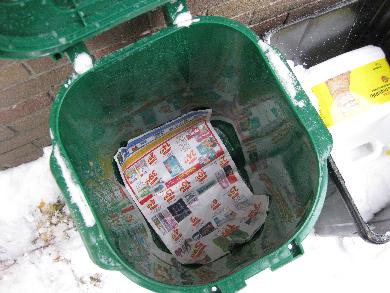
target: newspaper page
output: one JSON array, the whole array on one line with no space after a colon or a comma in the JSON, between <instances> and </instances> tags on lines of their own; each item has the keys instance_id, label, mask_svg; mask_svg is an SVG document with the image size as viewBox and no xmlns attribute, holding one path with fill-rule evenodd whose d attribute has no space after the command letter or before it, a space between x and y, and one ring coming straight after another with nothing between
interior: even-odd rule
<instances>
[{"instance_id":1,"label":"newspaper page","mask_svg":"<svg viewBox=\"0 0 390 293\"><path fill-rule=\"evenodd\" d=\"M211 110L202 110L189 113L129 141L126 147L119 149L115 158L128 191L142 213L176 259L183 264L206 263L213 261L228 253L233 245L248 241L264 222L269 203L267 195L254 195L240 176L234 163L225 147L210 123Z\"/></svg>"}]
</instances>

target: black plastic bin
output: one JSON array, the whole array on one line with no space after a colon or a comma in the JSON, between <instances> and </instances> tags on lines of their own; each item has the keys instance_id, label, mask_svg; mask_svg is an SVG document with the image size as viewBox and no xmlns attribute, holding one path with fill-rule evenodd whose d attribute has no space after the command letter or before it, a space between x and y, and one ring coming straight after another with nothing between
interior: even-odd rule
<instances>
[{"instance_id":1,"label":"black plastic bin","mask_svg":"<svg viewBox=\"0 0 390 293\"><path fill-rule=\"evenodd\" d=\"M321 14L308 17L268 34L271 45L276 48L289 60L293 60L295 64L304 64L306 68L322 62L336 56L361 47L372 44L381 47L385 52L388 59L390 55L390 0L361 0L357 1L342 2L339 6ZM333 159L329 157L328 164L330 176L326 201L320 217L315 226L316 233L320 235L327 235L350 236L358 234L364 239L372 243L381 244L390 241L390 206L386 207L375 215L371 222L365 223L348 191Z\"/></svg>"}]
</instances>

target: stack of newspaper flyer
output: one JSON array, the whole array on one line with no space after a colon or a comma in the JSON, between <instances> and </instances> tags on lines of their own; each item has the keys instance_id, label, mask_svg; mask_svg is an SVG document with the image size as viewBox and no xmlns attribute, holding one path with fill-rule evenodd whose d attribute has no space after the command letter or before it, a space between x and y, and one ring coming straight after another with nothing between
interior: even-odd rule
<instances>
[{"instance_id":1,"label":"stack of newspaper flyer","mask_svg":"<svg viewBox=\"0 0 390 293\"><path fill-rule=\"evenodd\" d=\"M170 251L181 264L203 264L213 261L230 252L232 246L248 241L259 228L265 223L269 202L267 195L254 195L243 180L238 172L235 164L210 122L211 110L201 110L188 113L144 134L129 140L127 146L119 149L115 158L127 190L141 212Z\"/></svg>"}]
</instances>

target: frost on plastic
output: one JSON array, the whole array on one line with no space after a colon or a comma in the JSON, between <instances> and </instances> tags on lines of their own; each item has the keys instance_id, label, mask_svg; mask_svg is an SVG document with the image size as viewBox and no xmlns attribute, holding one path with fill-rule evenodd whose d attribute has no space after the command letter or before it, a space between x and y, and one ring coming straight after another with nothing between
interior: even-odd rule
<instances>
[{"instance_id":1,"label":"frost on plastic","mask_svg":"<svg viewBox=\"0 0 390 293\"><path fill-rule=\"evenodd\" d=\"M59 166L69 192L70 197L72 202L76 204L81 214L86 226L91 227L95 225L95 220L93 215L80 187L72 178L71 173L66 164L59 150L58 145L53 146L54 155Z\"/></svg>"},{"instance_id":2,"label":"frost on plastic","mask_svg":"<svg viewBox=\"0 0 390 293\"><path fill-rule=\"evenodd\" d=\"M259 40L258 44L263 50L268 60L278 77L280 81L290 97L294 105L301 108L305 107L305 102L302 100L298 101L296 98L297 92L294 76L290 70L281 59L279 55L272 49L272 47L267 44L263 41Z\"/></svg>"}]
</instances>

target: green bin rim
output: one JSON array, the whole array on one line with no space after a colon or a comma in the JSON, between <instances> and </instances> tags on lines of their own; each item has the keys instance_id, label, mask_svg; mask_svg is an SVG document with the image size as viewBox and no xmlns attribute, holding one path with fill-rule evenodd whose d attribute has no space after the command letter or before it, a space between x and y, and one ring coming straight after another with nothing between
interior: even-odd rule
<instances>
[{"instance_id":1,"label":"green bin rim","mask_svg":"<svg viewBox=\"0 0 390 293\"><path fill-rule=\"evenodd\" d=\"M85 198L95 219L96 223L93 227L82 227L83 240L91 257L96 264L100 262L92 256L95 244L87 239L97 239L107 246L106 252L114 258L112 267L105 265L106 269L118 270L134 282L143 287L158 292L211 292L212 287L217 287L223 292L235 292L245 286L245 280L267 268L276 269L286 264L304 252L300 244L313 228L322 208L325 199L327 182L328 178L327 166L326 162L331 150L332 140L330 135L308 98L293 75L297 85L297 96L307 104L305 108L297 107L289 97L277 74L269 63L265 53L259 45L260 38L248 27L236 21L216 16L201 16L195 18L200 21L192 23L189 28L185 27L169 26L156 33L104 57L99 60L90 71L96 71L110 65L120 57L130 52L136 51L151 45L156 41L178 31L205 24L221 25L237 31L244 35L257 46L260 55L266 62L275 79L282 91L287 102L293 110L295 117L304 127L316 156L319 173L319 178L317 192L315 199L305 221L297 228L296 232L283 246L255 261L249 265L227 277L214 282L203 285L184 285L180 286L167 284L150 279L130 267L119 255L113 247L109 244L107 236L103 231L101 222L93 210L87 197ZM74 78L69 82L61 87L53 104L50 116L50 128L53 150L50 162L52 172L64 195L65 200L77 224L84 223L81 213L72 202L57 161L54 155L54 148L58 146L61 156L65 161L74 181L83 189L76 172L70 164L69 158L63 145L59 131L59 115L62 103L72 85L78 82L82 82L83 77L89 71ZM291 251L291 247L299 251Z\"/></svg>"}]
</instances>

